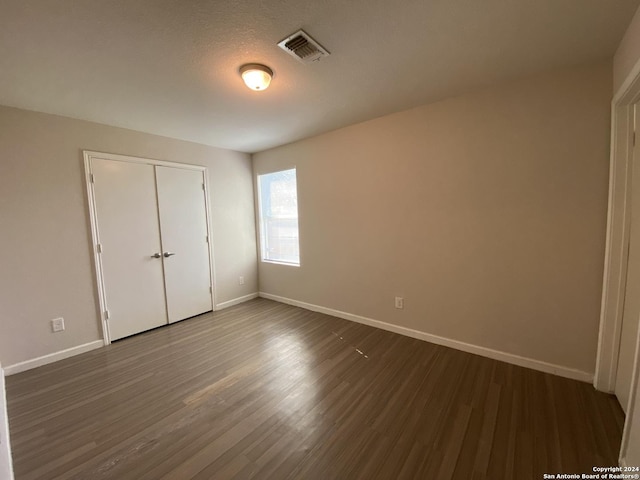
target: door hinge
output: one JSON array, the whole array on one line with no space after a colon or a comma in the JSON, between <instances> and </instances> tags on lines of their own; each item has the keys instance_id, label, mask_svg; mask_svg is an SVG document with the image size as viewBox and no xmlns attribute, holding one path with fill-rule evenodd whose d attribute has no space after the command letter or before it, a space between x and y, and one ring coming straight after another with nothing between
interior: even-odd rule
<instances>
[{"instance_id":1,"label":"door hinge","mask_svg":"<svg viewBox=\"0 0 640 480\"><path fill-rule=\"evenodd\" d=\"M206 243L209 243L209 236L208 235L204 238L206 239Z\"/></svg>"},{"instance_id":2,"label":"door hinge","mask_svg":"<svg viewBox=\"0 0 640 480\"><path fill-rule=\"evenodd\" d=\"M202 183L202 190L205 190L205 185L206 184Z\"/></svg>"},{"instance_id":3,"label":"door hinge","mask_svg":"<svg viewBox=\"0 0 640 480\"><path fill-rule=\"evenodd\" d=\"M98 253L102 253L103 251L102 245L99 242L97 245L97 251Z\"/></svg>"},{"instance_id":4,"label":"door hinge","mask_svg":"<svg viewBox=\"0 0 640 480\"><path fill-rule=\"evenodd\" d=\"M633 146L637 145L636 144L636 133L634 130L633 135Z\"/></svg>"},{"instance_id":5,"label":"door hinge","mask_svg":"<svg viewBox=\"0 0 640 480\"><path fill-rule=\"evenodd\" d=\"M110 318L110 314L109 310L105 310L104 315L105 315L105 319L108 320Z\"/></svg>"},{"instance_id":6,"label":"door hinge","mask_svg":"<svg viewBox=\"0 0 640 480\"><path fill-rule=\"evenodd\" d=\"M212 293L212 286L210 286L209 291L210 289L210 293Z\"/></svg>"},{"instance_id":7,"label":"door hinge","mask_svg":"<svg viewBox=\"0 0 640 480\"><path fill-rule=\"evenodd\" d=\"M89 176L90 178L90 183L95 183L94 174L92 173L91 172Z\"/></svg>"}]
</instances>

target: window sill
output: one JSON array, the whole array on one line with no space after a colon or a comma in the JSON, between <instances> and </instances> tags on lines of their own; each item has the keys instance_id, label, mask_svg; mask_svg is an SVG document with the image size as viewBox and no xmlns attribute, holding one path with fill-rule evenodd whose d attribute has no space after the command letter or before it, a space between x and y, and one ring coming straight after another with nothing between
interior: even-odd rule
<instances>
[{"instance_id":1,"label":"window sill","mask_svg":"<svg viewBox=\"0 0 640 480\"><path fill-rule=\"evenodd\" d=\"M300 263L293 263L281 261L271 260L265 259L261 259L262 264L263 263L267 263L271 264L287 266L296 267L300 267Z\"/></svg>"}]
</instances>

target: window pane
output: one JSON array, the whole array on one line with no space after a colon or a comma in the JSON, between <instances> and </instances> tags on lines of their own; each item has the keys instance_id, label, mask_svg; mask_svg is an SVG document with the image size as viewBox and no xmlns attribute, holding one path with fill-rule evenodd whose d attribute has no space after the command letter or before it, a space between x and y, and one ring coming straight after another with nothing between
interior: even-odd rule
<instances>
[{"instance_id":1,"label":"window pane","mask_svg":"<svg viewBox=\"0 0 640 480\"><path fill-rule=\"evenodd\" d=\"M296 169L291 169L258 176L261 244L262 260L299 265L298 213L297 196Z\"/></svg>"}]
</instances>

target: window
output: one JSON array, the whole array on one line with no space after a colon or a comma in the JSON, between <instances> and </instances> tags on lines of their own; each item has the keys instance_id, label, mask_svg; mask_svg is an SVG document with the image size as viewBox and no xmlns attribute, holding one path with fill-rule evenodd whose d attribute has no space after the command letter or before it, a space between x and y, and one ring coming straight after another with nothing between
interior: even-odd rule
<instances>
[{"instance_id":1,"label":"window","mask_svg":"<svg viewBox=\"0 0 640 480\"><path fill-rule=\"evenodd\" d=\"M281 171L258 176L258 186L260 229L261 255L263 261L293 265L300 265L299 250L297 194L296 168L288 170Z\"/></svg>"}]
</instances>

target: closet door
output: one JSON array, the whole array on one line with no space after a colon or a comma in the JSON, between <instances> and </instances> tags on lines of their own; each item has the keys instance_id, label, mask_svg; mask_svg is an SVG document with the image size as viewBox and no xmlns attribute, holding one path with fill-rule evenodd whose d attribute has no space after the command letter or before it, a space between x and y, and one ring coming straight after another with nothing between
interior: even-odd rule
<instances>
[{"instance_id":1,"label":"closet door","mask_svg":"<svg viewBox=\"0 0 640 480\"><path fill-rule=\"evenodd\" d=\"M92 165L98 236L102 249L100 256L102 267L104 287L104 298L109 314L108 324L111 341L166 324L167 318L163 280L161 249L154 166L93 158Z\"/></svg>"},{"instance_id":2,"label":"closet door","mask_svg":"<svg viewBox=\"0 0 640 480\"><path fill-rule=\"evenodd\" d=\"M156 176L165 279L166 300L169 322L174 322L212 310L211 281L206 209L203 171L160 166L156 166Z\"/></svg>"}]
</instances>

